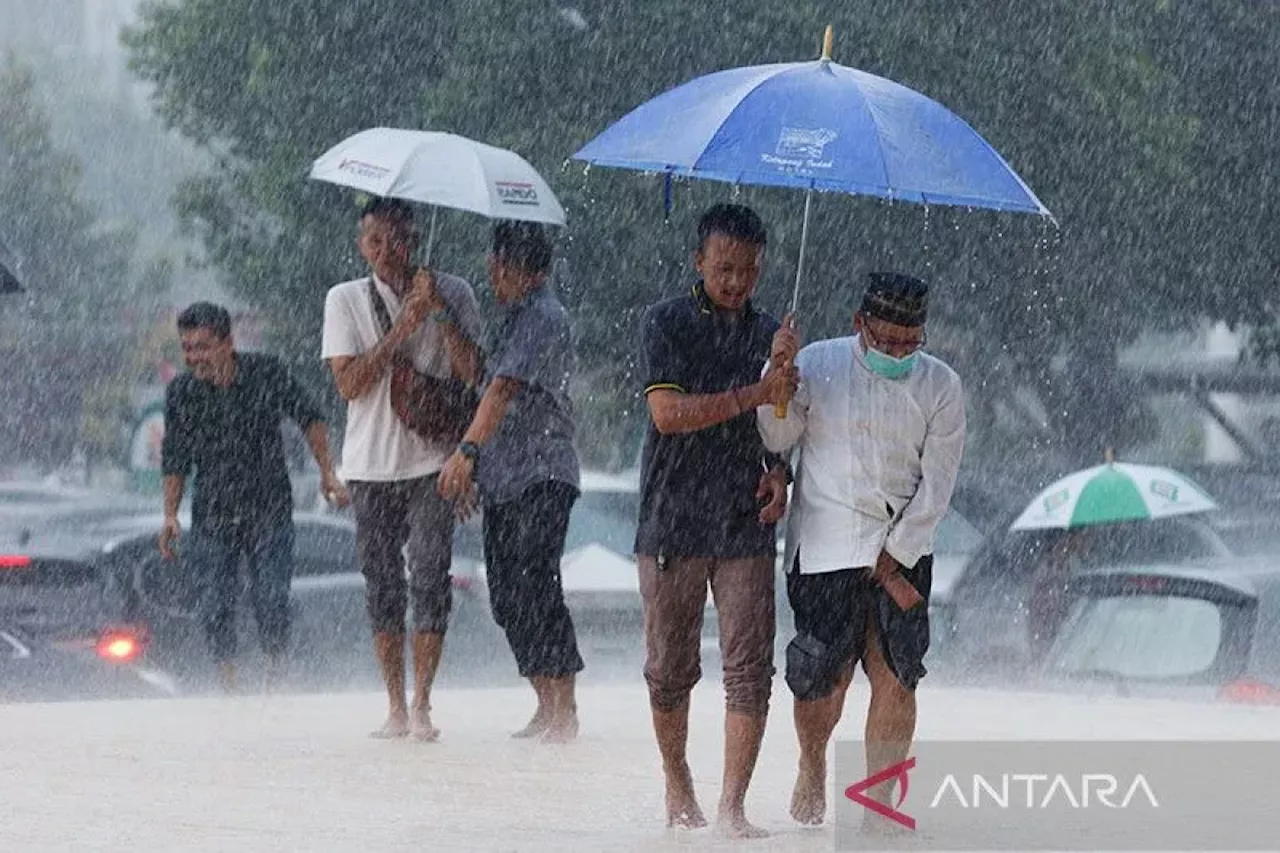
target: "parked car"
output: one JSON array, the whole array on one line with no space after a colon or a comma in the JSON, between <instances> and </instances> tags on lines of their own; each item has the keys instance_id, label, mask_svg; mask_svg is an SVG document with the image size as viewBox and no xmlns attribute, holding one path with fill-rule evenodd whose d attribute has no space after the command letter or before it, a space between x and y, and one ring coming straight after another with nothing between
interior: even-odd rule
<instances>
[{"instance_id":1,"label":"parked car","mask_svg":"<svg viewBox=\"0 0 1280 853\"><path fill-rule=\"evenodd\" d=\"M174 695L177 691L174 680L156 666L150 653L150 637L145 626L126 619L122 591L92 565L48 549L38 549L19 555L0 550L0 701L51 701L82 698L133 698Z\"/></svg>"},{"instance_id":2,"label":"parked car","mask_svg":"<svg viewBox=\"0 0 1280 853\"><path fill-rule=\"evenodd\" d=\"M147 659L170 675L183 691L201 690L212 684L213 671L198 618L196 588L180 553L173 562L162 559L155 544L162 517L135 513L104 517L94 513L90 517L62 516L30 533L17 557L56 548L72 566L97 573L117 596L110 604L122 622L141 627L147 637ZM349 519L296 512L295 570L291 598L293 625L289 687L327 689L377 686L378 678L370 642L363 578L355 566L355 527ZM442 682L506 675L503 637L489 615L486 595L473 574L474 562L464 557L455 561L453 572L454 604L441 674ZM247 599L238 617L242 663L250 676L258 663L256 629Z\"/></svg>"},{"instance_id":3,"label":"parked car","mask_svg":"<svg viewBox=\"0 0 1280 853\"><path fill-rule=\"evenodd\" d=\"M946 670L968 681L1025 680L1037 664L1037 647L1033 646L1030 603L1036 575L1062 541L1063 531L1009 531L1010 517L971 555L947 596L932 607L934 644ZM1231 551L1213 529L1199 518L1187 516L1090 528L1084 535L1088 545L1076 558L1077 571L1106 566L1120 566L1156 562L1175 564L1199 561L1230 561Z\"/></svg>"},{"instance_id":4,"label":"parked car","mask_svg":"<svg viewBox=\"0 0 1280 853\"><path fill-rule=\"evenodd\" d=\"M1127 696L1160 696L1280 705L1280 559L1271 558L1213 562L1192 567L1155 564L1126 568L1093 570L1074 579L1068 588L1073 600L1071 613L1037 673L1042 686L1058 689L1083 689Z\"/></svg>"}]
</instances>

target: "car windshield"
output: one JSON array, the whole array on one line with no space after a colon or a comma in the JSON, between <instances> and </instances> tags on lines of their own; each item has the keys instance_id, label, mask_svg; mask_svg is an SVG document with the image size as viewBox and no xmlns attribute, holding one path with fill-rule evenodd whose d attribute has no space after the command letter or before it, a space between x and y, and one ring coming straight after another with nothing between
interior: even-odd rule
<instances>
[{"instance_id":1,"label":"car windshield","mask_svg":"<svg viewBox=\"0 0 1280 853\"><path fill-rule=\"evenodd\" d=\"M1203 673L1216 661L1223 636L1223 614L1218 604L1199 598L1159 595L1124 595L1103 597L1083 597L1077 600L1064 630L1048 656L1048 673L1065 675L1099 673L1134 679L1170 679L1192 677Z\"/></svg>"},{"instance_id":2,"label":"car windshield","mask_svg":"<svg viewBox=\"0 0 1280 853\"><path fill-rule=\"evenodd\" d=\"M950 510L944 515L935 533L934 554L970 554L976 551L982 542L983 536L979 530L955 510Z\"/></svg>"}]
</instances>

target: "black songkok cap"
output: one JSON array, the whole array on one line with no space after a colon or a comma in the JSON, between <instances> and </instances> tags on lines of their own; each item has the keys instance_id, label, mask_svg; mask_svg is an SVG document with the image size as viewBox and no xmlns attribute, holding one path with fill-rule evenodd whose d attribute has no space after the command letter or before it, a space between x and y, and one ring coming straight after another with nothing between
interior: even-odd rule
<instances>
[{"instance_id":1,"label":"black songkok cap","mask_svg":"<svg viewBox=\"0 0 1280 853\"><path fill-rule=\"evenodd\" d=\"M928 285L922 280L905 274L892 272L873 272L868 275L868 285L862 300L860 311L869 316L892 324L907 327L923 326L927 318L928 300Z\"/></svg>"}]
</instances>

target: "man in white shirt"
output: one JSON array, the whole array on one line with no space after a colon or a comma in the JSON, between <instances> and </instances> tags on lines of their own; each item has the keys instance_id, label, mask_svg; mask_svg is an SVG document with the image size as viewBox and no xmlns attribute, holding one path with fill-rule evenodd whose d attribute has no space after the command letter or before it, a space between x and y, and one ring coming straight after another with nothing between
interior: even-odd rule
<instances>
[{"instance_id":1,"label":"man in white shirt","mask_svg":"<svg viewBox=\"0 0 1280 853\"><path fill-rule=\"evenodd\" d=\"M365 579L375 649L388 691L389 717L373 736L434 740L439 736L430 719L430 693L451 608L450 568L455 505L438 495L435 481L452 446L433 446L403 424L391 404L391 373L396 356L408 357L417 371L441 378L456 377L473 386L479 381L481 320L472 288L462 278L415 269L410 261L419 240L411 208L402 202L378 198L369 203L360 216L358 249L371 268L371 276L340 284L330 290L326 299L322 351L348 408L342 463L356 517L358 562ZM405 617L410 599L413 606L414 699L410 707L405 696ZM391 328L385 332L373 299L383 303Z\"/></svg>"},{"instance_id":2,"label":"man in white shirt","mask_svg":"<svg viewBox=\"0 0 1280 853\"><path fill-rule=\"evenodd\" d=\"M923 351L929 289L921 280L897 273L873 273L853 324L855 336L817 342L799 351L795 333L778 335L770 362L796 364L802 382L783 419L770 406L758 409L758 425L768 450L780 453L799 447L800 456L787 533L788 598L794 612L797 634L787 648L786 678L795 698L794 716L802 756L790 813L801 823L820 824L825 814L826 747L840 716L856 662L861 661L872 687L865 738L868 777L905 759L916 727L915 689L925 670L922 661L929 644L928 607L934 533L950 502L965 442L965 409L961 380L947 364ZM919 596L905 608L888 591L899 592L904 578ZM868 790L867 795L889 805L894 779Z\"/></svg>"}]
</instances>

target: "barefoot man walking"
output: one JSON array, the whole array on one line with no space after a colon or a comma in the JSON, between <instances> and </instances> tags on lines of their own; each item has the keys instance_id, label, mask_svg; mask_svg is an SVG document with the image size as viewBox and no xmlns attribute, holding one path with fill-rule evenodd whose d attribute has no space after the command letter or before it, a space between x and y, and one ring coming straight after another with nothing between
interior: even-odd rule
<instances>
[{"instance_id":1,"label":"barefoot man walking","mask_svg":"<svg viewBox=\"0 0 1280 853\"><path fill-rule=\"evenodd\" d=\"M719 829L732 837L758 837L766 834L745 819L744 802L764 731L773 674L775 525L786 509L787 466L767 453L755 424L755 407L784 400L794 388L795 369L780 366L761 378L779 322L752 307L751 298L761 270L766 241L765 225L751 208L724 204L709 208L699 223L694 264L701 277L688 295L659 303L648 310L642 327L645 393L651 419L642 460L641 505L636 544L647 648L645 670L654 728L665 771L667 825L694 828L707 824L696 799L686 756L690 692L700 678L701 628L709 585L718 616L726 700L724 777L718 816Z\"/></svg>"},{"instance_id":2,"label":"barefoot man walking","mask_svg":"<svg viewBox=\"0 0 1280 853\"><path fill-rule=\"evenodd\" d=\"M453 376L473 385L479 379L481 322L473 291L464 279L415 269L411 261L418 239L411 208L402 202L376 198L365 207L359 221L358 248L372 275L334 286L326 297L322 349L348 410L342 465L355 511L358 564L364 577L375 650L388 692L389 714L385 724L373 733L376 737L436 740L438 733L430 719L430 692L440 658L451 605L450 569L455 506L437 494L437 478L449 448L429 442L403 424L392 405L392 372L396 359L410 360L415 370L441 378ZM406 611L411 600L414 625L412 635L414 694L411 708L406 702L405 679Z\"/></svg>"},{"instance_id":3,"label":"barefoot man walking","mask_svg":"<svg viewBox=\"0 0 1280 853\"><path fill-rule=\"evenodd\" d=\"M787 649L786 680L795 697L794 718L802 757L790 811L799 823L820 824L825 816L826 747L841 714L856 662L861 662L870 682L871 698L865 733L866 771L868 776L906 759L916 722L915 688L925 671L922 661L929 644L928 605L934 532L948 508L965 442L965 408L960 378L944 362L924 352L928 289L923 281L896 273L875 273L854 319L854 336L814 343L797 353L798 341L792 329L782 330L772 358L799 367L801 385L783 420L768 406L758 410L759 428L770 450L781 453L799 445L800 459L787 541L787 590L798 633ZM906 579L920 599L907 609L888 592ZM889 804L892 781L867 792L873 798Z\"/></svg>"}]
</instances>

